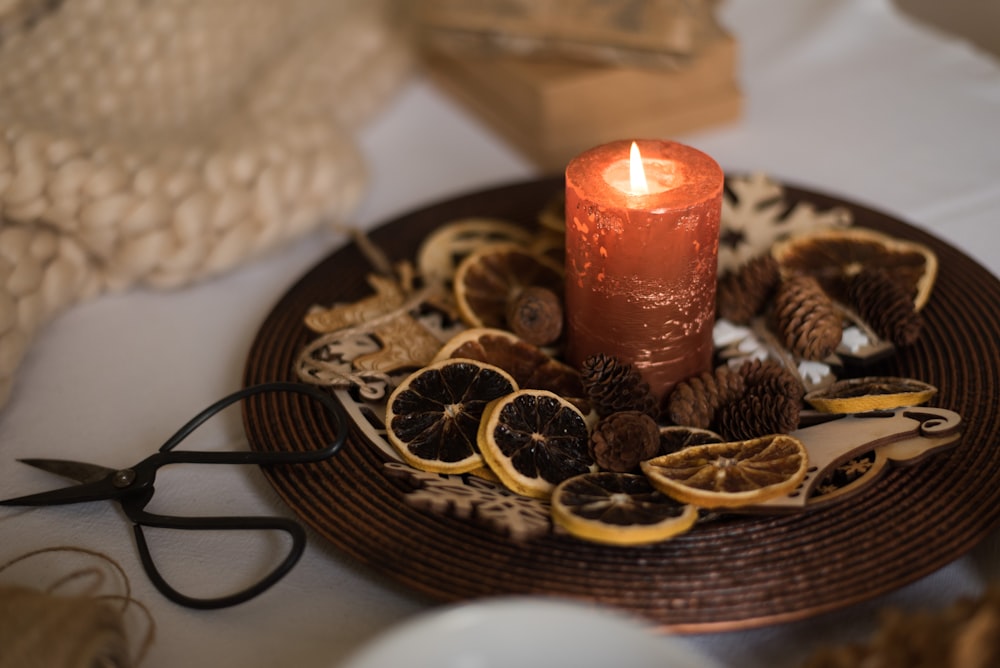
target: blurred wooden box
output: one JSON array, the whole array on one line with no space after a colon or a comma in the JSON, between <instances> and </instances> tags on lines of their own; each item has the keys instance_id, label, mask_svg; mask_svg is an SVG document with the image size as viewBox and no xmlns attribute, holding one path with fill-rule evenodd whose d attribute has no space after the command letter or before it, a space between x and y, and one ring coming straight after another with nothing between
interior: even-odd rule
<instances>
[{"instance_id":1,"label":"blurred wooden box","mask_svg":"<svg viewBox=\"0 0 1000 668\"><path fill-rule=\"evenodd\" d=\"M472 53L483 55L532 55L602 64L654 66L674 64L699 52L704 44L715 36L717 29L714 14L716 0L625 0L561 0L557 2L540 2L533 0L415 0L407 5L424 41L441 51Z\"/></svg>"},{"instance_id":2,"label":"blurred wooden box","mask_svg":"<svg viewBox=\"0 0 1000 668\"><path fill-rule=\"evenodd\" d=\"M743 101L736 78L737 43L730 35L720 35L685 67L673 70L612 67L508 57L459 56L430 48L424 51L428 71L437 84L461 101L545 170L561 170L573 156L585 149L610 140L633 137L667 138L738 119Z\"/></svg>"}]
</instances>

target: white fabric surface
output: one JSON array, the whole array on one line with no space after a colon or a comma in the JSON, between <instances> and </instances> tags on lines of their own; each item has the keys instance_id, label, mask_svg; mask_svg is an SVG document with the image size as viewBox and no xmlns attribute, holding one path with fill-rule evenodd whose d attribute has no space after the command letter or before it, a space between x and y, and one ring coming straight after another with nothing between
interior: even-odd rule
<instances>
[{"instance_id":1,"label":"white fabric surface","mask_svg":"<svg viewBox=\"0 0 1000 668\"><path fill-rule=\"evenodd\" d=\"M878 208L937 234L1000 275L1000 183L1000 64L965 43L910 22L886 0L730 0L722 5L722 20L740 40L746 111L739 123L677 138L707 151L728 171L764 171L780 179ZM196 411L239 386L247 348L268 310L298 276L345 240L320 232L256 263L208 283L170 293L138 291L107 297L71 310L44 330L23 364L20 378L0 420L0 489L3 497L54 487L54 479L15 462L18 457L59 456L127 466L150 452ZM270 666L329 667L391 625L427 609L428 603L355 564L314 536L299 566L273 589L249 603L220 611L194 612L168 603L152 588L138 563L127 524L111 504L98 503L28 511L0 508L0 562L34 548L68 544L104 551L126 567L137 598L148 605L157 623L157 640L144 666ZM356 221L367 228L424 204L476 189L537 176L535 169L474 118L418 76L361 139L373 183ZM965 557L897 593L811 620L745 632L697 636L690 641L728 666L795 666L818 644L865 638L875 627L878 610L887 605L940 607L1000 576L999 531ZM245 468L181 466L162 475L152 511L260 514L287 512L259 473ZM195 592L235 581L223 546L196 537L190 541L158 540L153 541L166 570ZM241 442L239 419L234 412L209 424L197 442L207 448ZM252 555L275 546L247 536L237 550ZM20 570L22 585L46 576Z\"/></svg>"}]
</instances>

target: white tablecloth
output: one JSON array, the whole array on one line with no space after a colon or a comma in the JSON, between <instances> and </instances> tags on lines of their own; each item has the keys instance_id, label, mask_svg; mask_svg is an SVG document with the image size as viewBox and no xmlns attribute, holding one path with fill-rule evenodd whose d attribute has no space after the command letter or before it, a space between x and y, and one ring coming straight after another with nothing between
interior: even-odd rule
<instances>
[{"instance_id":1,"label":"white tablecloth","mask_svg":"<svg viewBox=\"0 0 1000 668\"><path fill-rule=\"evenodd\" d=\"M774 177L880 209L935 233L1000 275L1000 64L961 41L910 22L886 0L730 0L722 5L721 19L740 41L745 113L739 122L678 138L713 155L727 171L764 171ZM70 457L124 467L149 453L196 411L239 386L244 362L252 337L270 308L298 276L345 240L322 231L225 277L177 292L132 291L78 306L45 328L26 358L10 401L0 414L0 489L5 497L52 487L55 479L14 462L17 457ZM215 665L329 667L380 632L427 609L430 604L347 559L314 536L300 564L273 589L249 603L220 611L195 612L168 603L153 589L140 568L125 519L108 503L30 510L0 509L0 562L35 548L71 544L105 552L123 565L131 580L134 595L151 609L158 634L145 668ZM370 164L371 188L355 222L367 228L421 205L472 190L539 175L530 163L418 74L360 139ZM729 666L795 666L816 644L864 638L875 628L877 611L887 605L940 607L1000 576L1000 532L961 559L896 593L810 620L756 630L694 637L691 642ZM261 514L288 512L257 470L181 466L163 473L152 509L170 513ZM186 542L158 538L152 543L165 569L193 594L235 582L224 547L198 538ZM241 441L239 417L233 412L209 425L195 445L222 448ZM274 545L248 536L238 541L240 552L269 551ZM20 569L22 584L44 580L46 573Z\"/></svg>"}]
</instances>

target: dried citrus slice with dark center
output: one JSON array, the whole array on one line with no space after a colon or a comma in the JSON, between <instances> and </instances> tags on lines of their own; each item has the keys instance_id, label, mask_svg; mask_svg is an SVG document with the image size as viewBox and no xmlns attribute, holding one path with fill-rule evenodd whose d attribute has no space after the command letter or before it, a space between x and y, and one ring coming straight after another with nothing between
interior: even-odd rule
<instances>
[{"instance_id":1,"label":"dried citrus slice with dark center","mask_svg":"<svg viewBox=\"0 0 1000 668\"><path fill-rule=\"evenodd\" d=\"M526 246L531 243L534 237L528 229L515 223L502 219L478 217L470 217L453 220L439 227L424 239L417 252L417 268L426 281L451 282L459 262L470 254L491 243L508 242Z\"/></svg>"},{"instance_id":2,"label":"dried citrus slice with dark center","mask_svg":"<svg viewBox=\"0 0 1000 668\"><path fill-rule=\"evenodd\" d=\"M536 346L524 341L509 331L492 328L471 328L461 332L448 341L435 356L435 360L456 357L476 359L501 368L510 373L521 389L539 389L548 390L568 399L583 410L590 411L583 404L585 395L580 374L577 370L553 358Z\"/></svg>"},{"instance_id":3,"label":"dried citrus slice with dark center","mask_svg":"<svg viewBox=\"0 0 1000 668\"><path fill-rule=\"evenodd\" d=\"M811 275L817 279L828 294L838 300L845 301L846 285L850 278L866 269L881 269L911 296L916 310L920 310L927 302L937 275L937 258L931 249L919 243L895 238L869 229L851 227L816 231L779 242L772 246L771 253L784 273Z\"/></svg>"},{"instance_id":4,"label":"dried citrus slice with dark center","mask_svg":"<svg viewBox=\"0 0 1000 668\"><path fill-rule=\"evenodd\" d=\"M807 451L801 441L788 435L776 434L744 441L692 446L675 453L661 456L642 463L641 468L656 488L677 500L706 508L735 507L759 503L792 492L805 477L808 461Z\"/></svg>"},{"instance_id":5,"label":"dried citrus slice with dark center","mask_svg":"<svg viewBox=\"0 0 1000 668\"><path fill-rule=\"evenodd\" d=\"M838 381L826 388L814 391L805 395L805 400L817 410L826 413L860 413L878 410L889 410L906 406L917 406L930 400L937 393L937 388L925 382L914 379L894 377L864 377Z\"/></svg>"},{"instance_id":6,"label":"dried citrus slice with dark center","mask_svg":"<svg viewBox=\"0 0 1000 668\"><path fill-rule=\"evenodd\" d=\"M479 447L486 462L507 488L517 493L538 498L548 498L554 486L566 479L593 470L593 461L588 452L588 428L583 415L573 404L554 393L542 390L519 390L490 404L483 417L478 437Z\"/></svg>"},{"instance_id":7,"label":"dried citrus slice with dark center","mask_svg":"<svg viewBox=\"0 0 1000 668\"><path fill-rule=\"evenodd\" d=\"M574 476L559 484L552 493L551 508L553 520L574 536L594 542L616 545L637 545L659 542L685 532L695 524L698 514L696 507L678 502L656 490L645 476L623 473L597 472Z\"/></svg>"},{"instance_id":8,"label":"dried citrus slice with dark center","mask_svg":"<svg viewBox=\"0 0 1000 668\"><path fill-rule=\"evenodd\" d=\"M562 295L563 285L562 270L559 265L546 258L517 245L500 243L489 245L469 255L459 264L454 277L454 294L460 315L465 323L472 327L505 328L508 304L519 295L524 288L534 286L550 289L558 295Z\"/></svg>"},{"instance_id":9,"label":"dried citrus slice with dark center","mask_svg":"<svg viewBox=\"0 0 1000 668\"><path fill-rule=\"evenodd\" d=\"M484 465L477 444L477 435L483 412L488 403L517 389L516 383L508 373L497 367L473 360L463 359L448 359L423 368L406 378L390 396L387 403L385 420L388 439L405 461L416 468L436 473L458 473L472 471Z\"/></svg>"}]
</instances>

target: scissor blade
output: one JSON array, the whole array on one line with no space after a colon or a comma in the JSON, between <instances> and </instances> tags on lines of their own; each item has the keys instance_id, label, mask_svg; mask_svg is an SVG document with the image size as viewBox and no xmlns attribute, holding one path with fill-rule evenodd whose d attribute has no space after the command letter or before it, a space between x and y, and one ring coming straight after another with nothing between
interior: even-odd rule
<instances>
[{"instance_id":1,"label":"scissor blade","mask_svg":"<svg viewBox=\"0 0 1000 668\"><path fill-rule=\"evenodd\" d=\"M114 487L106 479L94 482L76 485L64 488L4 500L0 500L0 506L41 506L71 504L75 503L111 499L118 496Z\"/></svg>"},{"instance_id":2,"label":"scissor blade","mask_svg":"<svg viewBox=\"0 0 1000 668\"><path fill-rule=\"evenodd\" d=\"M0 500L0 505L13 506L34 506L57 505L106 499L114 497L113 488L109 481L109 477L115 470L101 466L66 460L34 458L18 460L34 467L75 480L79 480L81 484L54 490L4 500Z\"/></svg>"},{"instance_id":3,"label":"scissor blade","mask_svg":"<svg viewBox=\"0 0 1000 668\"><path fill-rule=\"evenodd\" d=\"M98 465L69 460L42 458L25 458L18 461L48 472L83 483L89 483L102 480L116 470Z\"/></svg>"}]
</instances>

